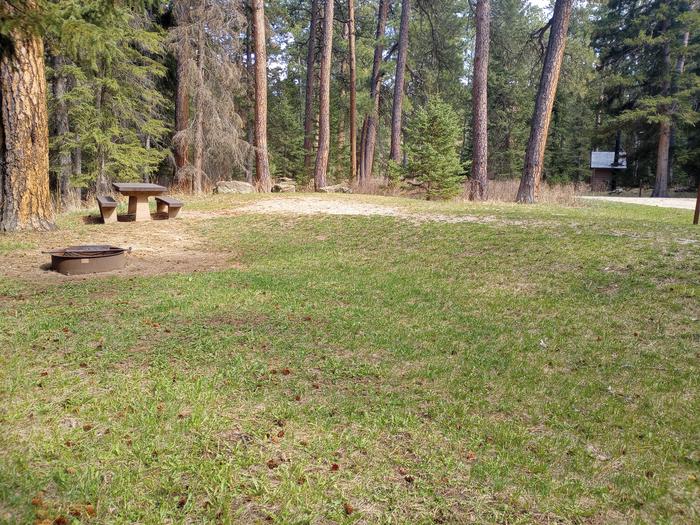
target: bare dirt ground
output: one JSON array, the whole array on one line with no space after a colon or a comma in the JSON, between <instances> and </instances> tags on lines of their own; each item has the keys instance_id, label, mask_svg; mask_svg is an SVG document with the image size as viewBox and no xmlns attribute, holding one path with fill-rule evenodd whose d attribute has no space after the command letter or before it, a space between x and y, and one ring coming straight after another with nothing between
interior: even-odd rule
<instances>
[{"instance_id":1,"label":"bare dirt ground","mask_svg":"<svg viewBox=\"0 0 700 525\"><path fill-rule=\"evenodd\" d=\"M367 203L358 201L354 202L307 196L291 198L270 199L257 202L236 210L242 213L259 213L309 215L323 214L337 215L380 216L395 217L417 223L430 222L457 223L488 223L497 222L506 224L521 225L523 221L508 220L490 216L454 215L449 215L434 213L419 213L409 212L392 206Z\"/></svg>"},{"instance_id":2,"label":"bare dirt ground","mask_svg":"<svg viewBox=\"0 0 700 525\"><path fill-rule=\"evenodd\" d=\"M606 202L617 202L622 203L644 205L659 207L694 210L696 200L692 198L661 198L639 197L599 196L583 196L582 199Z\"/></svg>"},{"instance_id":3,"label":"bare dirt ground","mask_svg":"<svg viewBox=\"0 0 700 525\"><path fill-rule=\"evenodd\" d=\"M17 237L17 241L32 247L0 254L0 276L11 277L50 283L71 280L93 279L97 275L67 276L56 273L50 269L50 255L41 252L68 246L87 244L101 244L132 248L132 252L127 255L127 267L121 270L102 273L98 276L136 276L205 271L240 266L235 260L235 253L215 250L190 227L194 222L212 215L193 212L190 218L185 212L182 219L170 220L156 220L148 222L121 222L109 224L95 223L86 217L88 224L77 229L65 228L47 232L23 234Z\"/></svg>"}]
</instances>

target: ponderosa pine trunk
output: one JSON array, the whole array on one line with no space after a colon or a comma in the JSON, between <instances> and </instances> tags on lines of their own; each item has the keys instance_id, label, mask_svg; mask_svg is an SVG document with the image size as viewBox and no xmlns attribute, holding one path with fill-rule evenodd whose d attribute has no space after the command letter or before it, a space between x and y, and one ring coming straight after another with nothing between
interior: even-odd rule
<instances>
[{"instance_id":1,"label":"ponderosa pine trunk","mask_svg":"<svg viewBox=\"0 0 700 525\"><path fill-rule=\"evenodd\" d=\"M690 33L686 31L683 37L683 44L681 53L677 59L676 66L676 81L672 84L671 89L674 94L677 90L677 83L679 79L683 74L685 70L685 65L686 55L690 37ZM674 122L671 124L668 167L668 184L673 185L673 162L674 158L676 129Z\"/></svg>"},{"instance_id":2,"label":"ponderosa pine trunk","mask_svg":"<svg viewBox=\"0 0 700 525\"><path fill-rule=\"evenodd\" d=\"M572 10L573 0L556 0L544 63L542 71L525 159L524 169L516 199L519 203L532 203L536 202L539 192L541 181L545 151L552 110L555 99L564 53L569 23Z\"/></svg>"},{"instance_id":3,"label":"ponderosa pine trunk","mask_svg":"<svg viewBox=\"0 0 700 525\"><path fill-rule=\"evenodd\" d=\"M185 132L189 127L189 95L187 73L187 64L189 61L185 53L189 46L182 46L177 58L176 81L175 118L175 132L180 133ZM189 164L189 144L183 133L174 144L174 155L177 173Z\"/></svg>"},{"instance_id":4,"label":"ponderosa pine trunk","mask_svg":"<svg viewBox=\"0 0 700 525\"><path fill-rule=\"evenodd\" d=\"M62 208L66 209L75 203L75 192L71 186L72 163L71 152L65 144L70 133L68 107L65 98L68 88L68 79L63 70L66 63L66 58L56 54L52 58L52 66L54 71L53 92L55 102L54 113L54 129L55 135L58 140L58 161L59 167L57 180L58 184L58 192Z\"/></svg>"},{"instance_id":5,"label":"ponderosa pine trunk","mask_svg":"<svg viewBox=\"0 0 700 525\"><path fill-rule=\"evenodd\" d=\"M354 0L348 0L348 11L349 15L348 26L349 33L348 37L349 51L350 87L350 138L350 180L355 182L357 170L357 120L356 97L356 90L357 72L356 72L355 13Z\"/></svg>"},{"instance_id":6,"label":"ponderosa pine trunk","mask_svg":"<svg viewBox=\"0 0 700 525\"><path fill-rule=\"evenodd\" d=\"M205 58L204 27L199 27L197 37L197 81L198 87L197 91L196 104L194 147L194 171L192 177L192 191L198 195L202 192L204 154L204 141L203 120L204 102L203 98L204 94L204 66Z\"/></svg>"},{"instance_id":7,"label":"ponderosa pine trunk","mask_svg":"<svg viewBox=\"0 0 700 525\"><path fill-rule=\"evenodd\" d=\"M252 56L252 27L253 23L252 18L252 7L249 2L246 9L248 22L246 29L246 42L245 46L246 60L246 80L247 92L250 98L254 100L255 96L254 67ZM254 125L254 118L255 108L253 107L247 111L247 121L246 125L247 139L248 144L254 147L255 142ZM255 157L254 148L248 158L245 172L246 174L246 182L250 184L254 184Z\"/></svg>"},{"instance_id":8,"label":"ponderosa pine trunk","mask_svg":"<svg viewBox=\"0 0 700 525\"><path fill-rule=\"evenodd\" d=\"M319 92L319 136L314 175L314 184L317 192L326 186L326 179L330 149L330 78L332 54L333 26L334 0L325 0L323 31L323 40Z\"/></svg>"},{"instance_id":9,"label":"ponderosa pine trunk","mask_svg":"<svg viewBox=\"0 0 700 525\"><path fill-rule=\"evenodd\" d=\"M370 81L370 95L372 102L372 109L370 114L366 115L362 127L360 143L360 155L358 177L358 181L360 185L366 184L372 177L380 105L381 83L381 66L383 55L383 41L385 33L389 7L391 0L380 0L378 8L377 25L375 36L375 44L372 74Z\"/></svg>"},{"instance_id":10,"label":"ponderosa pine trunk","mask_svg":"<svg viewBox=\"0 0 700 525\"><path fill-rule=\"evenodd\" d=\"M402 10L399 35L397 64L396 68L394 92L393 107L392 109L390 159L396 163L401 163L401 136L403 100L408 47L409 33L410 11L411 7L410 0L402 0Z\"/></svg>"},{"instance_id":11,"label":"ponderosa pine trunk","mask_svg":"<svg viewBox=\"0 0 700 525\"><path fill-rule=\"evenodd\" d=\"M255 146L256 158L255 181L258 191L269 192L272 186L270 177L267 138L267 56L266 51L265 28L264 0L253 0L253 31L255 62Z\"/></svg>"},{"instance_id":12,"label":"ponderosa pine trunk","mask_svg":"<svg viewBox=\"0 0 700 525\"><path fill-rule=\"evenodd\" d=\"M307 174L310 173L313 160L314 128L314 101L315 83L314 68L316 60L316 51L317 33L319 18L319 11L318 0L312 0L311 5L311 19L309 29L309 37L306 61L305 111L304 116L304 141L303 146L305 154L305 158L304 163Z\"/></svg>"},{"instance_id":13,"label":"ponderosa pine trunk","mask_svg":"<svg viewBox=\"0 0 700 525\"><path fill-rule=\"evenodd\" d=\"M0 231L45 230L53 228L54 219L49 186L49 139L43 40L39 36L14 29L4 39L0 48ZM3 12L11 12L14 8L2 1ZM32 1L26 4L28 9L34 9L36 4Z\"/></svg>"},{"instance_id":14,"label":"ponderosa pine trunk","mask_svg":"<svg viewBox=\"0 0 700 525\"><path fill-rule=\"evenodd\" d=\"M484 200L487 192L488 178L488 124L487 113L489 45L490 41L490 0L477 0L476 13L476 36L472 93L473 109L472 131L473 137L473 154L469 196L470 200Z\"/></svg>"},{"instance_id":15,"label":"ponderosa pine trunk","mask_svg":"<svg viewBox=\"0 0 700 525\"><path fill-rule=\"evenodd\" d=\"M662 119L659 125L659 136L657 146L657 159L655 179L655 184L651 197L668 197L669 158L669 154L671 142L671 108L667 105L663 105L661 109ZM661 96L668 97L670 93L671 84L669 76L671 65L671 48L669 39L667 38L663 47L663 55L664 79L661 89ZM666 18L662 24L662 36L667 33L670 21Z\"/></svg>"},{"instance_id":16,"label":"ponderosa pine trunk","mask_svg":"<svg viewBox=\"0 0 700 525\"><path fill-rule=\"evenodd\" d=\"M111 192L110 182L107 176L106 169L106 161L107 153L105 145L102 143L98 143L96 147L96 158L97 170L95 184L95 190L98 195L107 195ZM106 96L106 89L104 83L97 91L95 97L95 107L98 113L102 110L103 103ZM104 74L104 70L102 70L102 74Z\"/></svg>"}]
</instances>

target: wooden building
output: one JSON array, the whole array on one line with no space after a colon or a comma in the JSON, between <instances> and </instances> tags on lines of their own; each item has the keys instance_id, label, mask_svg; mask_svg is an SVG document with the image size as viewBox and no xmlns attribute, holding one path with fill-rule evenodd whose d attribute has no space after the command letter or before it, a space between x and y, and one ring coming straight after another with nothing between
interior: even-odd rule
<instances>
[{"instance_id":1,"label":"wooden building","mask_svg":"<svg viewBox=\"0 0 700 525\"><path fill-rule=\"evenodd\" d=\"M590 181L591 191L609 191L614 189L614 175L616 171L623 170L627 168L626 152L620 151L616 160L616 155L614 151L593 151L591 155L590 167L592 171Z\"/></svg>"}]
</instances>

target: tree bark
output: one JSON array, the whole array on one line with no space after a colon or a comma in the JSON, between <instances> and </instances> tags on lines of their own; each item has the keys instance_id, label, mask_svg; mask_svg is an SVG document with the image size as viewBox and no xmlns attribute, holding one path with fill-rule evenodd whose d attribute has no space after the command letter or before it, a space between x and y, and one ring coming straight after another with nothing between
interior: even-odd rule
<instances>
[{"instance_id":1,"label":"tree bark","mask_svg":"<svg viewBox=\"0 0 700 525\"><path fill-rule=\"evenodd\" d=\"M204 65L205 59L204 54L205 50L204 41L204 27L199 26L197 40L197 81L198 87L196 101L196 106L194 148L194 169L192 183L192 191L197 194L202 193L203 172L204 150L203 114L204 108Z\"/></svg>"},{"instance_id":2,"label":"tree bark","mask_svg":"<svg viewBox=\"0 0 700 525\"><path fill-rule=\"evenodd\" d=\"M313 156L314 132L314 68L316 60L316 51L317 31L319 19L319 11L318 0L312 0L311 7L311 18L309 30L309 37L306 61L305 111L304 116L304 142L303 146L305 153L305 158L304 162L307 174L311 171Z\"/></svg>"},{"instance_id":3,"label":"tree bark","mask_svg":"<svg viewBox=\"0 0 700 525\"><path fill-rule=\"evenodd\" d=\"M526 154L523 174L516 200L521 203L536 203L540 188L545 151L552 110L556 95L557 88L565 47L573 0L556 0L550 31L547 49L541 76Z\"/></svg>"},{"instance_id":4,"label":"tree bark","mask_svg":"<svg viewBox=\"0 0 700 525\"><path fill-rule=\"evenodd\" d=\"M95 183L95 190L98 195L104 195L110 193L111 189L106 171L106 160L107 152L103 143L98 143L96 149L96 157L97 171ZM104 83L97 91L95 97L95 106L98 113L102 112L102 108L106 94L106 89ZM100 75L105 75L104 70L104 64L100 71Z\"/></svg>"},{"instance_id":5,"label":"tree bark","mask_svg":"<svg viewBox=\"0 0 700 525\"><path fill-rule=\"evenodd\" d=\"M325 5L323 27L323 43L319 89L319 132L318 147L314 172L314 183L316 191L326 186L326 177L329 157L330 135L330 78L332 54L333 24L334 0L326 0Z\"/></svg>"},{"instance_id":6,"label":"tree bark","mask_svg":"<svg viewBox=\"0 0 700 525\"><path fill-rule=\"evenodd\" d=\"M350 138L350 180L355 182L357 171L357 120L356 97L356 83L357 79L356 64L356 44L355 13L354 0L348 0L349 22L348 20L349 32L348 38L349 46L350 89Z\"/></svg>"},{"instance_id":7,"label":"tree bark","mask_svg":"<svg viewBox=\"0 0 700 525\"><path fill-rule=\"evenodd\" d=\"M358 181L360 185L366 184L371 179L373 167L380 105L380 93L381 67L383 51L383 39L385 34L387 18L391 0L380 0L378 8L377 25L375 37L375 45L372 75L370 82L370 94L373 105L371 113L365 117L362 128Z\"/></svg>"},{"instance_id":8,"label":"tree bark","mask_svg":"<svg viewBox=\"0 0 700 525\"><path fill-rule=\"evenodd\" d=\"M177 58L175 114L176 133L180 133L186 131L189 127L189 95L187 75L187 66L188 58L184 54L189 46L184 46ZM174 155L177 172L182 169L189 163L189 145L188 140L181 135L174 145Z\"/></svg>"},{"instance_id":9,"label":"tree bark","mask_svg":"<svg viewBox=\"0 0 700 525\"><path fill-rule=\"evenodd\" d=\"M66 209L75 203L75 193L71 187L71 180L72 166L71 151L66 147L65 143L70 133L68 107L64 98L68 89L68 80L62 69L66 63L66 59L59 55L54 55L51 60L54 71L53 91L55 103L54 112L54 129L58 142L58 160L59 168L57 180L61 206Z\"/></svg>"},{"instance_id":10,"label":"tree bark","mask_svg":"<svg viewBox=\"0 0 700 525\"><path fill-rule=\"evenodd\" d=\"M662 120L659 125L659 135L657 147L657 159L655 179L655 184L651 197L668 197L669 159L669 154L671 142L672 114L672 108L665 105L661 108L662 116ZM671 89L671 84L669 76L671 65L671 50L670 41L667 37L663 47L663 55L664 79L661 89L661 96L667 97L670 93ZM662 25L662 35L666 34L670 21L665 19Z\"/></svg>"},{"instance_id":11,"label":"tree bark","mask_svg":"<svg viewBox=\"0 0 700 525\"><path fill-rule=\"evenodd\" d=\"M411 6L409 0L402 0L402 9L398 47L398 53L395 78L394 95L392 113L391 143L390 152L390 159L397 163L401 163L401 136L402 114L406 65L407 59L410 13Z\"/></svg>"},{"instance_id":12,"label":"tree bark","mask_svg":"<svg viewBox=\"0 0 700 525\"><path fill-rule=\"evenodd\" d=\"M272 186L270 177L267 140L267 61L265 31L264 0L253 0L253 27L255 62L255 145L256 157L255 184L260 192L269 192Z\"/></svg>"},{"instance_id":13,"label":"tree bark","mask_svg":"<svg viewBox=\"0 0 700 525\"><path fill-rule=\"evenodd\" d=\"M687 49L689 42L690 34L687 30L683 36L683 42L682 51L676 62L676 75L675 80L672 84L671 91L674 95L677 90L677 84L685 70L685 64ZM668 160L668 184L673 185L673 164L675 148L676 125L672 122L671 124Z\"/></svg>"},{"instance_id":14,"label":"tree bark","mask_svg":"<svg viewBox=\"0 0 700 525\"><path fill-rule=\"evenodd\" d=\"M49 186L49 139L43 40L39 36L14 29L5 37L0 50L0 231L45 230L53 228L54 219ZM31 0L27 5L27 9L36 9L36 4ZM4 12L12 11L12 7L2 2Z\"/></svg>"},{"instance_id":15,"label":"tree bark","mask_svg":"<svg viewBox=\"0 0 700 525\"><path fill-rule=\"evenodd\" d=\"M250 98L254 99L254 66L252 56L252 27L253 23L252 16L252 6L249 1L246 7L246 12L248 23L246 29L246 43L245 47L246 59L246 79L247 91ZM255 127L254 108L248 108L247 115L247 123L246 127L248 144L254 147L255 141L254 127ZM248 161L246 167L246 181L250 184L254 184L255 155L253 149L248 157Z\"/></svg>"},{"instance_id":16,"label":"tree bark","mask_svg":"<svg viewBox=\"0 0 700 525\"><path fill-rule=\"evenodd\" d=\"M477 0L476 13L476 37L472 93L473 103L473 122L472 126L473 142L473 155L469 196L470 200L485 200L488 182L488 125L487 113L489 47L490 41L490 0Z\"/></svg>"}]
</instances>

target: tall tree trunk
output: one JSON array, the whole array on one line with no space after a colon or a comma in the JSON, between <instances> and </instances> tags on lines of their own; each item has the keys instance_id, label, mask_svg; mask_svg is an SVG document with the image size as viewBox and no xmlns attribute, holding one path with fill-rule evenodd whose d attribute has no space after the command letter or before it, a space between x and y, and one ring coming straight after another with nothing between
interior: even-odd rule
<instances>
[{"instance_id":1,"label":"tall tree trunk","mask_svg":"<svg viewBox=\"0 0 700 525\"><path fill-rule=\"evenodd\" d=\"M75 195L71 187L71 178L72 166L71 151L66 147L65 143L70 132L69 125L68 107L64 98L67 92L68 80L63 71L66 59L59 55L54 55L51 60L54 71L53 91L55 103L54 113L55 135L58 139L58 161L59 165L58 180L58 190L61 205L65 210L74 203Z\"/></svg>"},{"instance_id":2,"label":"tall tree trunk","mask_svg":"<svg viewBox=\"0 0 700 525\"><path fill-rule=\"evenodd\" d=\"M390 151L390 159L397 163L401 163L401 136L402 114L406 65L407 59L410 13L410 0L402 0L402 10L399 37L397 63L396 68L393 105L392 112L391 144Z\"/></svg>"},{"instance_id":3,"label":"tall tree trunk","mask_svg":"<svg viewBox=\"0 0 700 525\"><path fill-rule=\"evenodd\" d=\"M189 127L189 95L187 73L187 66L189 59L185 54L189 46L183 46L177 58L175 114L176 133L181 133L186 131ZM174 144L174 153L176 168L178 172L186 166L189 162L189 144L183 133Z\"/></svg>"},{"instance_id":4,"label":"tall tree trunk","mask_svg":"<svg viewBox=\"0 0 700 525\"><path fill-rule=\"evenodd\" d=\"M685 70L685 62L688 44L689 44L690 33L686 31L683 36L683 48L681 53L677 59L676 66L676 76L673 83L672 82L671 90L674 95L677 90L677 84ZM673 122L671 126L669 151L668 168L668 184L673 185L673 163L675 147L675 133L676 129Z\"/></svg>"},{"instance_id":5,"label":"tall tree trunk","mask_svg":"<svg viewBox=\"0 0 700 525\"><path fill-rule=\"evenodd\" d=\"M104 143L98 143L96 149L96 154L97 172L95 184L95 190L98 195L102 195L110 193L111 189L106 171L106 159L107 155L106 146ZM102 109L106 95L106 89L104 83L96 92L95 106L98 113L102 112ZM102 69L100 74L104 75L104 69Z\"/></svg>"},{"instance_id":6,"label":"tall tree trunk","mask_svg":"<svg viewBox=\"0 0 700 525\"><path fill-rule=\"evenodd\" d=\"M192 191L199 195L202 191L203 173L204 151L203 113L204 109L204 63L205 59L204 54L205 50L204 39L204 28L200 26L197 37L197 82L198 86L197 93L196 102L194 158L194 170L192 182Z\"/></svg>"},{"instance_id":7,"label":"tall tree trunk","mask_svg":"<svg viewBox=\"0 0 700 525\"><path fill-rule=\"evenodd\" d=\"M303 146L305 153L305 158L304 162L307 173L310 173L313 159L314 129L314 68L316 60L316 54L317 32L319 20L319 11L318 0L312 0L311 7L311 18L309 30L309 37L306 61L305 111L304 116L304 142Z\"/></svg>"},{"instance_id":8,"label":"tall tree trunk","mask_svg":"<svg viewBox=\"0 0 700 525\"><path fill-rule=\"evenodd\" d=\"M49 186L49 140L43 41L39 36L14 29L7 38L9 45L3 44L0 50L0 231L44 230L53 228L54 219ZM4 10L12 12L13 8L2 1ZM37 6L32 0L26 5L29 10Z\"/></svg>"},{"instance_id":9,"label":"tall tree trunk","mask_svg":"<svg viewBox=\"0 0 700 525\"><path fill-rule=\"evenodd\" d=\"M365 184L371 179L374 159L380 104L381 85L380 81L383 50L383 40L385 33L387 18L391 0L380 0L378 8L373 67L370 82L370 94L373 106L370 114L365 117L362 128L358 181L360 185Z\"/></svg>"},{"instance_id":10,"label":"tall tree trunk","mask_svg":"<svg viewBox=\"0 0 700 525\"><path fill-rule=\"evenodd\" d=\"M254 76L255 74L252 56L252 27L253 23L252 16L252 7L249 2L246 7L246 11L248 22L246 29L246 43L245 47L246 59L246 80L247 90L249 97L254 99ZM254 107L247 110L247 123L246 127L247 133L247 143L254 147L255 142L254 127ZM245 173L246 175L246 181L250 184L254 184L255 155L253 149L248 157Z\"/></svg>"},{"instance_id":11,"label":"tall tree trunk","mask_svg":"<svg viewBox=\"0 0 700 525\"><path fill-rule=\"evenodd\" d=\"M473 101L473 123L472 127L473 141L473 159L472 163L469 199L474 200L483 200L486 196L488 180L488 138L487 111L489 46L490 40L490 0L477 0L476 13L476 37L472 93Z\"/></svg>"},{"instance_id":12,"label":"tall tree trunk","mask_svg":"<svg viewBox=\"0 0 700 525\"><path fill-rule=\"evenodd\" d=\"M338 99L339 101L339 108L337 122L337 135L335 165L333 169L333 173L337 173L342 171L346 160L342 154L345 147L347 135L346 133L347 127L348 113L344 109L344 102L347 91L344 82L340 82ZM349 62L343 61L340 65L339 78L346 79L346 72L349 68ZM349 39L349 27L346 23L343 27L343 39Z\"/></svg>"},{"instance_id":13,"label":"tall tree trunk","mask_svg":"<svg viewBox=\"0 0 700 525\"><path fill-rule=\"evenodd\" d=\"M349 18L348 23L349 33L348 37L349 47L350 88L350 165L350 180L355 182L357 170L357 120L356 97L356 89L357 73L356 71L355 14L354 0L348 0L348 6Z\"/></svg>"},{"instance_id":14,"label":"tall tree trunk","mask_svg":"<svg viewBox=\"0 0 700 525\"><path fill-rule=\"evenodd\" d=\"M657 158L655 184L651 197L668 197L668 180L669 154L671 138L671 125L670 121L664 121L659 124L659 135L657 149Z\"/></svg>"},{"instance_id":15,"label":"tall tree trunk","mask_svg":"<svg viewBox=\"0 0 700 525\"><path fill-rule=\"evenodd\" d=\"M78 146L73 150L71 155L72 165L72 175L76 178L80 178L82 175L82 149ZM79 136L75 138L79 141Z\"/></svg>"},{"instance_id":16,"label":"tall tree trunk","mask_svg":"<svg viewBox=\"0 0 700 525\"><path fill-rule=\"evenodd\" d=\"M669 159L669 154L671 142L672 114L672 108L665 104L661 109L662 115L662 119L659 125L659 135L657 147L657 159L655 179L655 184L651 197L668 197ZM671 65L671 46L670 39L667 38L663 47L663 54L664 80L661 89L661 95L665 97L669 96L671 89L671 82L669 76ZM670 23L669 19L665 19L662 24L661 34L665 36L668 30Z\"/></svg>"},{"instance_id":17,"label":"tall tree trunk","mask_svg":"<svg viewBox=\"0 0 700 525\"><path fill-rule=\"evenodd\" d=\"M319 132L318 147L314 172L314 183L316 191L326 186L326 179L329 157L330 135L330 78L332 54L333 24L334 0L325 0L323 31L323 43L319 89Z\"/></svg>"},{"instance_id":18,"label":"tall tree trunk","mask_svg":"<svg viewBox=\"0 0 700 525\"><path fill-rule=\"evenodd\" d=\"M267 60L265 34L264 0L253 0L253 27L255 62L255 137L256 159L255 182L259 192L269 192L272 186L269 169L267 138Z\"/></svg>"},{"instance_id":19,"label":"tall tree trunk","mask_svg":"<svg viewBox=\"0 0 700 525\"><path fill-rule=\"evenodd\" d=\"M547 49L540 81L526 154L523 173L516 201L523 203L536 203L540 188L547 137L564 53L573 0L556 0L550 31Z\"/></svg>"}]
</instances>

